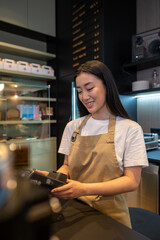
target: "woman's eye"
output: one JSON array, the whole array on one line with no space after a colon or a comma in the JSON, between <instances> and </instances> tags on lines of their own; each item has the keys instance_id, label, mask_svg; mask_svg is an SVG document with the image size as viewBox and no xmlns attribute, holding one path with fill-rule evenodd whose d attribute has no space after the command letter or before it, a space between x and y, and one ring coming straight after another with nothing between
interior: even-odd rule
<instances>
[{"instance_id":1,"label":"woman's eye","mask_svg":"<svg viewBox=\"0 0 160 240\"><path fill-rule=\"evenodd\" d=\"M87 89L87 91L91 91L93 88L94 87Z\"/></svg>"},{"instance_id":2,"label":"woman's eye","mask_svg":"<svg viewBox=\"0 0 160 240\"><path fill-rule=\"evenodd\" d=\"M81 94L83 92L81 91L77 91L78 94Z\"/></svg>"}]
</instances>

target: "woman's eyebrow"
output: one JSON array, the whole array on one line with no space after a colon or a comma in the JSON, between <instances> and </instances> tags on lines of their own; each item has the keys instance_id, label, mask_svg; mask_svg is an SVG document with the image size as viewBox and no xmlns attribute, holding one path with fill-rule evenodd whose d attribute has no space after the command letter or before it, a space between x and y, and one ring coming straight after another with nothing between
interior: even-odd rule
<instances>
[{"instance_id":1,"label":"woman's eyebrow","mask_svg":"<svg viewBox=\"0 0 160 240\"><path fill-rule=\"evenodd\" d=\"M76 86L76 89L81 88L78 86Z\"/></svg>"},{"instance_id":2,"label":"woman's eyebrow","mask_svg":"<svg viewBox=\"0 0 160 240\"><path fill-rule=\"evenodd\" d=\"M94 82L86 82L88 83L84 84L85 87L93 83ZM76 88L80 88L80 86L76 86Z\"/></svg>"},{"instance_id":3,"label":"woman's eyebrow","mask_svg":"<svg viewBox=\"0 0 160 240\"><path fill-rule=\"evenodd\" d=\"M93 83L94 82L89 82L84 85L85 87Z\"/></svg>"}]
</instances>

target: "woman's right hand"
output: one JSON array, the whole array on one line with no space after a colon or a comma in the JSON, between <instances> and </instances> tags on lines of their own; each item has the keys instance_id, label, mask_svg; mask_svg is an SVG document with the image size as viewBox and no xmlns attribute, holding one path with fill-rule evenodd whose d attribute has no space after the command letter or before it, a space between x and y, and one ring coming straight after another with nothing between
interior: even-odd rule
<instances>
[{"instance_id":1,"label":"woman's right hand","mask_svg":"<svg viewBox=\"0 0 160 240\"><path fill-rule=\"evenodd\" d=\"M48 176L49 172L45 171L41 171L41 170L34 169L34 171L44 175L47 176Z\"/></svg>"}]
</instances>

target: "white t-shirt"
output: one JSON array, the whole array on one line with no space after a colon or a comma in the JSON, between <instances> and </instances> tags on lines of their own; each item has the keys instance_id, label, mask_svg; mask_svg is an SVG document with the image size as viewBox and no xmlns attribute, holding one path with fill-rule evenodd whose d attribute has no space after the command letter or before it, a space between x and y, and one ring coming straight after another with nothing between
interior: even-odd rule
<instances>
[{"instance_id":1,"label":"white t-shirt","mask_svg":"<svg viewBox=\"0 0 160 240\"><path fill-rule=\"evenodd\" d=\"M116 117L116 123L114 140L115 144L115 149L118 162L120 167L123 173L124 167L139 166L145 167L148 166L148 162L145 145L142 128L138 123L131 120L119 117ZM70 148L70 143L72 134L79 126L85 117L86 116L70 121L66 126L64 130L60 146L58 152L69 156ZM95 120L91 116L81 130L81 135L83 136L103 134L108 132L108 126L109 120Z\"/></svg>"}]
</instances>

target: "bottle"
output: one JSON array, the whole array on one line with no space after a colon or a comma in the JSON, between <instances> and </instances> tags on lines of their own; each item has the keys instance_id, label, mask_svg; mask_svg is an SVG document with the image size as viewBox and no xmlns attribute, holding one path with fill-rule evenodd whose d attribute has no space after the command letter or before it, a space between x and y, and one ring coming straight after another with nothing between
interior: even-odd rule
<instances>
[{"instance_id":1,"label":"bottle","mask_svg":"<svg viewBox=\"0 0 160 240\"><path fill-rule=\"evenodd\" d=\"M152 88L157 88L158 86L158 76L157 78L158 74L156 69L154 69L153 72L152 84Z\"/></svg>"}]
</instances>

